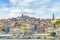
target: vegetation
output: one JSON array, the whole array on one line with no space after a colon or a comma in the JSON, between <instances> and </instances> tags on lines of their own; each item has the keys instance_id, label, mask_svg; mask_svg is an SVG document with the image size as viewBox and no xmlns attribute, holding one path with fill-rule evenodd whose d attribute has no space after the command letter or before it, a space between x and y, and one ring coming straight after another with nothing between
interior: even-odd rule
<instances>
[{"instance_id":1,"label":"vegetation","mask_svg":"<svg viewBox=\"0 0 60 40\"><path fill-rule=\"evenodd\" d=\"M57 20L55 24L56 24L56 28L60 28L60 20Z\"/></svg>"},{"instance_id":2,"label":"vegetation","mask_svg":"<svg viewBox=\"0 0 60 40\"><path fill-rule=\"evenodd\" d=\"M60 20L57 20L56 23L56 25L60 25Z\"/></svg>"},{"instance_id":3,"label":"vegetation","mask_svg":"<svg viewBox=\"0 0 60 40\"><path fill-rule=\"evenodd\" d=\"M55 37L56 36L56 32L52 32L50 35Z\"/></svg>"}]
</instances>

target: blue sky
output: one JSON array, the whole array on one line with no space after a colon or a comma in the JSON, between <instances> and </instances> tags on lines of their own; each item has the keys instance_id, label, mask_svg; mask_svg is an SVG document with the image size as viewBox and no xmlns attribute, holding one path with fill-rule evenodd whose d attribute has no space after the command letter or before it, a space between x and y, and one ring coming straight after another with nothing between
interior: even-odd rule
<instances>
[{"instance_id":1,"label":"blue sky","mask_svg":"<svg viewBox=\"0 0 60 40\"><path fill-rule=\"evenodd\" d=\"M14 17L21 16L21 14L27 15L33 17L40 18L44 18L44 19L48 18L52 18L52 14L54 13L55 14L55 18L59 18L60 16L60 0L0 0L0 18L9 18Z\"/></svg>"}]
</instances>

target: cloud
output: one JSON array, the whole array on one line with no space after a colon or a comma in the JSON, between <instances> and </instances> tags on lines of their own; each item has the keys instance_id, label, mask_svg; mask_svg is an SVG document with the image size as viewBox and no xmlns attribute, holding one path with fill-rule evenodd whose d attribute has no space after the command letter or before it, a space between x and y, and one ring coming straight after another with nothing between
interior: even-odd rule
<instances>
[{"instance_id":1,"label":"cloud","mask_svg":"<svg viewBox=\"0 0 60 40\"><path fill-rule=\"evenodd\" d=\"M13 8L9 8L5 7L4 8L0 8L0 15L1 13L0 18L7 18L19 16L21 11L23 11L21 9L12 7Z\"/></svg>"},{"instance_id":2,"label":"cloud","mask_svg":"<svg viewBox=\"0 0 60 40\"><path fill-rule=\"evenodd\" d=\"M10 15L9 13L7 17L9 18L14 17L21 16L21 14L17 13L10 13Z\"/></svg>"},{"instance_id":3,"label":"cloud","mask_svg":"<svg viewBox=\"0 0 60 40\"><path fill-rule=\"evenodd\" d=\"M22 2L26 3L33 2L33 0L9 0L11 3L15 5L16 3L17 5L17 1L19 3L20 2L24 3Z\"/></svg>"},{"instance_id":4,"label":"cloud","mask_svg":"<svg viewBox=\"0 0 60 40\"><path fill-rule=\"evenodd\" d=\"M10 0L10 3L13 3L11 4L17 6L22 7L20 6L25 7L29 6L29 3L33 2L33 0L12 0L14 1Z\"/></svg>"},{"instance_id":5,"label":"cloud","mask_svg":"<svg viewBox=\"0 0 60 40\"><path fill-rule=\"evenodd\" d=\"M40 4L44 4L50 2L50 0L39 0Z\"/></svg>"},{"instance_id":6,"label":"cloud","mask_svg":"<svg viewBox=\"0 0 60 40\"><path fill-rule=\"evenodd\" d=\"M7 17L11 17L9 18L14 17L21 16L21 14L26 14L30 15L28 14L33 13L33 10L31 9L25 8L27 9L22 9L11 7L13 8L11 8L8 10L9 14L7 14Z\"/></svg>"},{"instance_id":7,"label":"cloud","mask_svg":"<svg viewBox=\"0 0 60 40\"><path fill-rule=\"evenodd\" d=\"M26 13L33 13L33 11L34 10L30 9L26 8L28 9L23 9L23 12Z\"/></svg>"},{"instance_id":8,"label":"cloud","mask_svg":"<svg viewBox=\"0 0 60 40\"><path fill-rule=\"evenodd\" d=\"M60 4L59 6L60 2L58 2L54 4L50 9L50 11L55 13L58 12L60 13Z\"/></svg>"},{"instance_id":9,"label":"cloud","mask_svg":"<svg viewBox=\"0 0 60 40\"><path fill-rule=\"evenodd\" d=\"M9 0L9 2L11 2L14 6L16 4L17 0Z\"/></svg>"},{"instance_id":10,"label":"cloud","mask_svg":"<svg viewBox=\"0 0 60 40\"><path fill-rule=\"evenodd\" d=\"M0 9L0 13L4 13L2 15L6 16L4 17L13 17L20 16L22 14L26 14L26 15L38 18L38 17L41 18L51 18L51 16L54 12L55 14L58 13L59 15L60 11L60 2L56 1L48 0L9 0L9 2L10 2L12 6L10 7L3 7ZM55 16L58 17L58 15ZM33 15L33 13L34 13L34 14ZM7 13L7 16L6 15Z\"/></svg>"},{"instance_id":11,"label":"cloud","mask_svg":"<svg viewBox=\"0 0 60 40\"><path fill-rule=\"evenodd\" d=\"M8 10L10 8L5 7L1 8L0 9L0 18L5 18L6 14L7 16Z\"/></svg>"}]
</instances>

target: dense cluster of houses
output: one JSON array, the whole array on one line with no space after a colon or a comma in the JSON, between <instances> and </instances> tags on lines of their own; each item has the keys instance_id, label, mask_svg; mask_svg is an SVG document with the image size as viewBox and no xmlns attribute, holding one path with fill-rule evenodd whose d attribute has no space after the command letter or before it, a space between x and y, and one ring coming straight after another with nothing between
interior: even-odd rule
<instances>
[{"instance_id":1,"label":"dense cluster of houses","mask_svg":"<svg viewBox=\"0 0 60 40\"><path fill-rule=\"evenodd\" d=\"M54 20L53 19L39 19L39 18L29 17L29 16L23 15L19 17L19 16L15 18L8 18L8 19L0 19L0 36L1 34L11 34L12 35L11 38L40 38L40 37L46 37L47 36L47 37L50 36L50 34L51 32L55 32L56 30L54 23L53 23ZM47 35L48 35L48 36Z\"/></svg>"}]
</instances>

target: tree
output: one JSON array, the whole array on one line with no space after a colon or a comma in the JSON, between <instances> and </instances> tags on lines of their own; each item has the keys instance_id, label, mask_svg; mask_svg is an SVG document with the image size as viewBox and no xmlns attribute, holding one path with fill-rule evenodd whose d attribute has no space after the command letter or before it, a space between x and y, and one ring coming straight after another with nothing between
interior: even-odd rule
<instances>
[{"instance_id":1,"label":"tree","mask_svg":"<svg viewBox=\"0 0 60 40\"><path fill-rule=\"evenodd\" d=\"M55 23L57 28L59 28L60 26L60 20L57 20Z\"/></svg>"},{"instance_id":2,"label":"tree","mask_svg":"<svg viewBox=\"0 0 60 40\"><path fill-rule=\"evenodd\" d=\"M56 32L52 32L50 35L55 37L56 36Z\"/></svg>"},{"instance_id":3,"label":"tree","mask_svg":"<svg viewBox=\"0 0 60 40\"><path fill-rule=\"evenodd\" d=\"M56 23L56 25L60 25L60 20L57 20Z\"/></svg>"}]
</instances>

